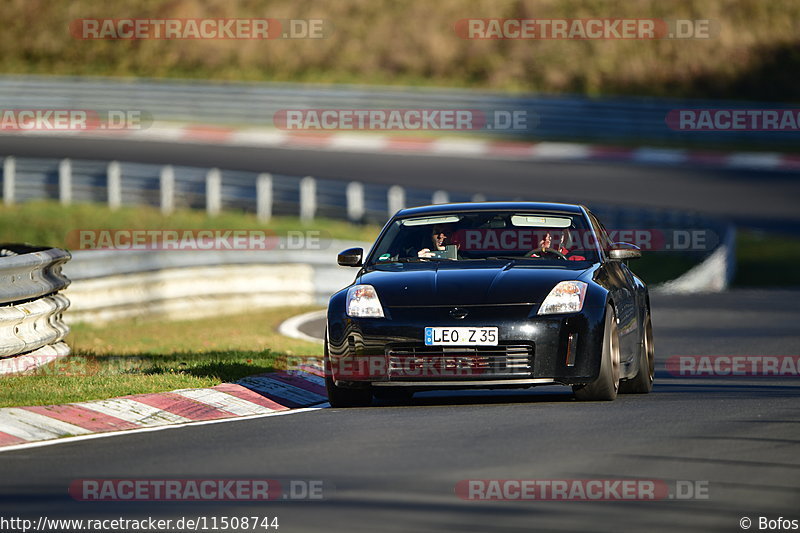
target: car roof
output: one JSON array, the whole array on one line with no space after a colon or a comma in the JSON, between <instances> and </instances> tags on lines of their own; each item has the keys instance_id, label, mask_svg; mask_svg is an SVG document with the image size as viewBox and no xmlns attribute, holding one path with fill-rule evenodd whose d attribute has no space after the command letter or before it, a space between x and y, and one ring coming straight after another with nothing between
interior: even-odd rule
<instances>
[{"instance_id":1,"label":"car roof","mask_svg":"<svg viewBox=\"0 0 800 533\"><path fill-rule=\"evenodd\" d=\"M458 212L503 211L524 211L551 212L581 214L583 206L576 204L553 203L545 202L470 202L466 203L453 203L422 206L403 209L396 213L395 217L404 217L424 215L434 215Z\"/></svg>"}]
</instances>

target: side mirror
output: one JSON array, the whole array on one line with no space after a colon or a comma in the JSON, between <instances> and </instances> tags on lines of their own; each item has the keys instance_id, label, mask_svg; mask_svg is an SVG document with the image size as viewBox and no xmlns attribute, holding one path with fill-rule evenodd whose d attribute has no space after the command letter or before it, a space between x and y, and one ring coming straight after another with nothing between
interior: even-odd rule
<instances>
[{"instance_id":1,"label":"side mirror","mask_svg":"<svg viewBox=\"0 0 800 533\"><path fill-rule=\"evenodd\" d=\"M340 266L357 267L362 265L363 248L350 248L339 253L337 257L337 261Z\"/></svg>"},{"instance_id":2,"label":"side mirror","mask_svg":"<svg viewBox=\"0 0 800 533\"><path fill-rule=\"evenodd\" d=\"M623 260L636 259L641 257L641 250L639 247L632 244L622 242L613 243L608 255L611 260Z\"/></svg>"}]
</instances>

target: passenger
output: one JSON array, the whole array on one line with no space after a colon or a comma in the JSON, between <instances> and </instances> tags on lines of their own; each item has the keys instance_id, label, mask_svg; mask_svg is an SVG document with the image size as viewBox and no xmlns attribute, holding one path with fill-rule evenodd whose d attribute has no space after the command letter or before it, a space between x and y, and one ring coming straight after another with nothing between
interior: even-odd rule
<instances>
[{"instance_id":1,"label":"passenger","mask_svg":"<svg viewBox=\"0 0 800 533\"><path fill-rule=\"evenodd\" d=\"M565 256L568 260L579 261L585 260L585 256L575 255L570 256L570 250L563 245L570 241L569 230L565 228L554 244L554 241L551 232L547 231L542 240L540 241L538 250L545 252L549 250L556 251ZM547 254L538 254L535 252L529 255L532 257L540 257Z\"/></svg>"}]
</instances>

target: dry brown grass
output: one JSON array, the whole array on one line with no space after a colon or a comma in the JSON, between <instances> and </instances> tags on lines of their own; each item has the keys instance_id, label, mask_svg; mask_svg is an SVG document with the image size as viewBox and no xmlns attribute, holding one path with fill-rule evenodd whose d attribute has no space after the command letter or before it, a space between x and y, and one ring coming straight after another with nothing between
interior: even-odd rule
<instances>
[{"instance_id":1,"label":"dry brown grass","mask_svg":"<svg viewBox=\"0 0 800 533\"><path fill-rule=\"evenodd\" d=\"M9 0L4 9L5 29L0 34L0 72L192 77L232 80L270 80L423 84L478 87L503 90L593 94L644 94L667 96L725 97L797 100L798 88L800 2L789 0L617 0L539 1L479 0L468 2L457 0L342 0L338 1L304 0L175 0L165 1L143 0L122 3L81 0L54 2L47 0ZM321 18L330 21L336 29L331 37L319 40L250 41L218 40L79 41L69 36L69 20L95 17L234 17ZM642 17L712 19L722 28L718 37L709 40L605 41L529 41L461 40L452 29L457 20L470 17L529 18Z\"/></svg>"}]
</instances>

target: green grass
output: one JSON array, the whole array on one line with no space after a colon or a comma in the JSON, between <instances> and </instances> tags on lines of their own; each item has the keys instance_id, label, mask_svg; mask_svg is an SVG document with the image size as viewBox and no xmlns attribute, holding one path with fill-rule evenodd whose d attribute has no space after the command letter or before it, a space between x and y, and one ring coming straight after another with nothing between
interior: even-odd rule
<instances>
[{"instance_id":1,"label":"green grass","mask_svg":"<svg viewBox=\"0 0 800 533\"><path fill-rule=\"evenodd\" d=\"M795 265L800 264L800 237L789 235L778 235L749 230L741 230L737 232L736 250L736 274L730 286L742 288L775 288L800 287L800 270ZM661 283L677 277L696 264L692 258L680 254L656 252L645 252L641 259L629 263L630 268L650 285Z\"/></svg>"},{"instance_id":2,"label":"green grass","mask_svg":"<svg viewBox=\"0 0 800 533\"><path fill-rule=\"evenodd\" d=\"M4 393L0 403L0 407L48 405L112 398L131 394L154 393L186 388L209 387L219 383L217 380L184 375L120 375L111 377L107 375L41 375L2 377L2 384Z\"/></svg>"},{"instance_id":3,"label":"green grass","mask_svg":"<svg viewBox=\"0 0 800 533\"><path fill-rule=\"evenodd\" d=\"M669 281L678 277L697 264L697 260L691 257L682 254L666 252L644 252L641 258L629 262L628 264L631 270L647 284L651 287L655 285Z\"/></svg>"},{"instance_id":4,"label":"green grass","mask_svg":"<svg viewBox=\"0 0 800 533\"><path fill-rule=\"evenodd\" d=\"M67 339L74 354L40 368L33 374L0 378L3 390L0 407L56 404L196 387L209 387L224 382L231 382L246 376L289 367L292 362L321 356L323 346L280 336L277 332L278 325L287 318L311 308L280 308L240 315L177 322L149 321L120 321L101 326L76 324Z\"/></svg>"},{"instance_id":5,"label":"green grass","mask_svg":"<svg viewBox=\"0 0 800 533\"><path fill-rule=\"evenodd\" d=\"M800 271L797 267L800 262L800 240L795 236L785 236L749 231L742 231L737 234L737 269L733 283L733 287L800 287Z\"/></svg>"},{"instance_id":6,"label":"green grass","mask_svg":"<svg viewBox=\"0 0 800 533\"><path fill-rule=\"evenodd\" d=\"M254 214L232 211L226 211L215 217L210 217L202 210L179 210L169 216L163 216L157 208L141 206L133 207L124 207L114 211L100 204L78 204L65 207L54 201L35 201L9 206L0 206L0 242L29 243L41 246L51 246L74 249L78 246L77 230L152 229L228 229L233 230L254 229L285 236L289 230L315 230L320 232L318 237L372 242L381 228L374 225L357 225L342 221L318 218L311 223L303 223L296 217L275 217L267 224L259 222Z\"/></svg>"},{"instance_id":7,"label":"green grass","mask_svg":"<svg viewBox=\"0 0 800 533\"><path fill-rule=\"evenodd\" d=\"M82 323L73 325L67 341L76 353L111 356L122 355L193 353L198 354L222 354L229 351L260 353L267 349L275 353L291 355L321 354L322 346L282 336L277 333L277 327L286 318L313 309L304 307L264 309L248 314L215 317L202 319L165 322L161 321L128 319L99 326Z\"/></svg>"}]
</instances>

